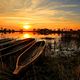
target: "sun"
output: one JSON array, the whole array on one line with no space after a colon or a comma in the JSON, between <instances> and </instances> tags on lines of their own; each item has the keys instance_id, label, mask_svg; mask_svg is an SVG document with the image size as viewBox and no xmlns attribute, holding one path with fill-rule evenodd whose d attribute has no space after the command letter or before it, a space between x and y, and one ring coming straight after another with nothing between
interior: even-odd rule
<instances>
[{"instance_id":1,"label":"sun","mask_svg":"<svg viewBox=\"0 0 80 80\"><path fill-rule=\"evenodd\" d=\"M24 25L23 27L24 29L28 29L32 26L28 25Z\"/></svg>"}]
</instances>

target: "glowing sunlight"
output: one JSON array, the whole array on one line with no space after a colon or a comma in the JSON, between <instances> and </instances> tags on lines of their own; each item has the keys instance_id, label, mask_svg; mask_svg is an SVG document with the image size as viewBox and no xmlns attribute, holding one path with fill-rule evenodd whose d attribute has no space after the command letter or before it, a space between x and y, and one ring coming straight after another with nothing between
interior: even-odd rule
<instances>
[{"instance_id":1,"label":"glowing sunlight","mask_svg":"<svg viewBox=\"0 0 80 80\"><path fill-rule=\"evenodd\" d=\"M28 34L24 34L23 37L25 38L29 38L32 37Z\"/></svg>"},{"instance_id":2,"label":"glowing sunlight","mask_svg":"<svg viewBox=\"0 0 80 80\"><path fill-rule=\"evenodd\" d=\"M23 28L26 29L30 29L31 26L29 25L24 25Z\"/></svg>"}]
</instances>

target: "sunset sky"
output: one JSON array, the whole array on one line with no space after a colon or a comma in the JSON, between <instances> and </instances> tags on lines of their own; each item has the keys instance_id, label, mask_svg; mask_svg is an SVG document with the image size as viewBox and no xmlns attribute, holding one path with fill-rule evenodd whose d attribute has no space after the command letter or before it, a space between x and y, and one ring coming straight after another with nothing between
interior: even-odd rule
<instances>
[{"instance_id":1,"label":"sunset sky","mask_svg":"<svg viewBox=\"0 0 80 80\"><path fill-rule=\"evenodd\" d=\"M36 28L52 28L52 29L56 28L54 29L59 28L64 28L69 29L67 28L71 29L69 28L76 29L80 29L80 0L0 0L0 27L4 26L2 27L13 28L17 28L15 29L23 28L23 26L28 24L28 25L32 26L30 27L31 29Z\"/></svg>"}]
</instances>

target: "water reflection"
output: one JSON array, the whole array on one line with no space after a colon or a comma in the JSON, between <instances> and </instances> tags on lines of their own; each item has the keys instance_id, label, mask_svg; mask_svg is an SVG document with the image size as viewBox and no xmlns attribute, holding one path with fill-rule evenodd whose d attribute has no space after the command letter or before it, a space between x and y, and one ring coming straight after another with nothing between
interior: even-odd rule
<instances>
[{"instance_id":1,"label":"water reflection","mask_svg":"<svg viewBox=\"0 0 80 80\"><path fill-rule=\"evenodd\" d=\"M0 33L0 38L9 38L18 39L31 38L43 38L48 37L55 38L59 38L61 36L57 34L44 35L38 34L39 33L27 32L22 33L18 32L14 32L16 33L9 33L3 34L5 33Z\"/></svg>"},{"instance_id":2,"label":"water reflection","mask_svg":"<svg viewBox=\"0 0 80 80\"><path fill-rule=\"evenodd\" d=\"M11 38L18 39L16 38L20 39L22 35L22 34L18 32L16 33L9 33L3 34L5 33L0 33L0 38Z\"/></svg>"},{"instance_id":3,"label":"water reflection","mask_svg":"<svg viewBox=\"0 0 80 80\"><path fill-rule=\"evenodd\" d=\"M28 34L24 34L23 37L26 38L31 38L31 35Z\"/></svg>"},{"instance_id":4,"label":"water reflection","mask_svg":"<svg viewBox=\"0 0 80 80\"><path fill-rule=\"evenodd\" d=\"M61 65L65 64L64 65L68 67L69 66L70 66L72 70L72 64L74 63L75 66L80 65L80 35L78 34L65 34L57 35L59 34L44 35L40 35L36 33L29 32L25 33L20 33L16 32L18 33L3 34L0 33L0 38L15 38L19 39L28 38L40 38L45 39L47 43L46 44L45 51L44 49L45 57L48 56L45 60L48 59L49 55L51 58L49 59L52 59L52 63L50 64L51 60L50 62L49 60L49 65L50 65L53 67L55 67L51 69L57 72L54 72L53 74L57 74L55 73L58 72L59 71L56 71L58 69L55 69L56 67L57 64L59 66L57 66L59 69L60 70L59 75L60 77L60 71L61 72L62 75L61 69L63 69L62 72L65 68L65 72L68 71L69 71L68 73L70 73L70 69L70 68L66 70L66 68ZM2 58L0 58L0 71L2 70L3 72L7 72L7 75L6 75L8 78L8 75L13 78L15 77L12 77L12 72L10 71L13 71L15 67L16 57L16 55L12 55L14 56L8 56L8 58L6 57L5 56L6 60L2 61L4 59L4 56L2 60ZM23 73L25 73L24 76L20 76L20 79L15 79L17 80L21 80L25 79L22 77L28 76L29 78L28 73L30 74L30 79L31 77L32 72L31 73L27 72L30 71L28 70ZM43 70L42 68L41 70L41 66L40 69L37 68L38 67L39 67L38 65L36 68L35 71L37 74L36 70L37 69L37 71L40 70L43 71ZM45 71L48 69L49 69L49 67L47 68L44 67ZM60 62L60 66L58 63L58 62L59 60ZM53 64L55 65L53 66L51 65ZM31 72L32 70L30 67ZM61 64L62 61L63 64ZM52 73L51 71L51 76L52 74ZM42 74L38 75L39 76ZM74 79L77 80L79 79ZM67 61L66 59L67 57ZM41 60L43 60L42 58ZM47 62L46 60L45 62ZM14 78L13 80L15 80ZM68 80L67 78L66 80ZM57 57L59 58L56 58ZM42 67L43 68L43 65ZM65 73L64 74L65 76Z\"/></svg>"},{"instance_id":5,"label":"water reflection","mask_svg":"<svg viewBox=\"0 0 80 80\"><path fill-rule=\"evenodd\" d=\"M73 54L73 56L78 55L76 54L80 52L80 35L78 34L61 34L61 37L57 38L59 39L54 38L53 40L48 40L46 51L48 56L54 56L52 57L61 56L66 56L71 57ZM50 48L49 49L49 47L50 47ZM48 54L48 52L49 52L49 53Z\"/></svg>"}]
</instances>

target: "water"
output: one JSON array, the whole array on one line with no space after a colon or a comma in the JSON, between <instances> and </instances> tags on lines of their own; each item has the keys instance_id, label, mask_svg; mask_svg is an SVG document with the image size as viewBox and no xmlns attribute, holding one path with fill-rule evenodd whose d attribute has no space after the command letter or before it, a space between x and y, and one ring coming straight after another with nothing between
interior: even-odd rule
<instances>
[{"instance_id":1,"label":"water","mask_svg":"<svg viewBox=\"0 0 80 80\"><path fill-rule=\"evenodd\" d=\"M3 71L5 75L1 76L0 77L1 79L0 80L2 80L2 79L4 76L6 80L23 80L28 78L30 80L35 80L36 77L36 80L38 80L39 77L40 79L41 80L53 80L54 77L54 80L56 80L57 77L57 80L64 80L64 78L66 78L65 80L78 80L79 78L78 74L80 74L78 73L80 72L76 73L77 69L80 65L80 53L79 55L80 51L80 34L55 34L43 35L36 33L28 32L22 33L16 32L18 33L9 33L3 34L5 33L0 33L0 39L6 38L17 39L32 38L45 40L46 42L46 46L44 51L45 57L41 59L36 63L29 68L29 70L25 70L28 72L22 72L24 73L22 76L22 74L18 77L14 79L11 70L15 69L14 68L12 62L13 62L15 58L14 57L16 56L11 57L10 56L8 60L9 62L9 63L7 67L5 68L6 69L1 71ZM0 59L0 67L1 69L3 62L2 64ZM48 73L51 75L47 76ZM6 66L5 63L3 66ZM39 74L41 73L44 75ZM70 78L67 77L68 75ZM37 72L35 71L36 69L37 71ZM75 76L75 77L72 76L76 75ZM66 75L64 74L67 73ZM47 74L45 74L46 72ZM2 75L1 73L0 75ZM67 76L65 77L63 76ZM33 75L30 75L31 74Z\"/></svg>"},{"instance_id":2,"label":"water","mask_svg":"<svg viewBox=\"0 0 80 80\"><path fill-rule=\"evenodd\" d=\"M3 34L5 33L0 33L0 38L11 38L18 39L31 38L40 38L38 39L48 37L57 38L61 36L57 34L46 35L42 35L34 32L27 32L19 33L21 32L16 32L14 33L9 33Z\"/></svg>"}]
</instances>

